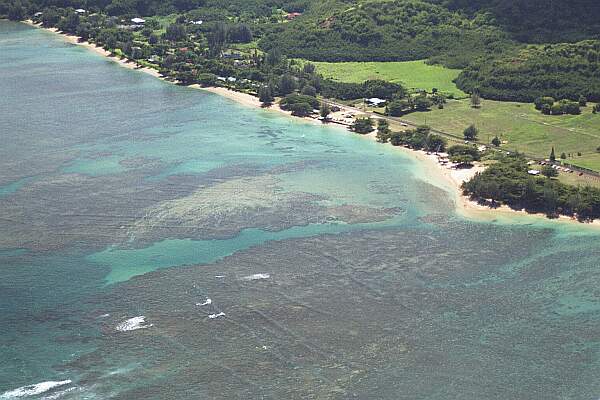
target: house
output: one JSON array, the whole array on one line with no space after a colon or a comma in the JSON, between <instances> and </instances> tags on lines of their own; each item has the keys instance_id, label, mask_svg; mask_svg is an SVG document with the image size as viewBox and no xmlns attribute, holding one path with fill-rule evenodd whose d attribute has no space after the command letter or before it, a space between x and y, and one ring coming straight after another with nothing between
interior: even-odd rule
<instances>
[{"instance_id":1,"label":"house","mask_svg":"<svg viewBox=\"0 0 600 400\"><path fill-rule=\"evenodd\" d=\"M136 18L131 19L131 23L132 22L137 25L143 25L145 22L145 20L141 18L136 17Z\"/></svg>"},{"instance_id":2,"label":"house","mask_svg":"<svg viewBox=\"0 0 600 400\"><path fill-rule=\"evenodd\" d=\"M79 14L82 14L86 13L86 10L84 9L79 8L81 9L76 9L75 12Z\"/></svg>"},{"instance_id":3,"label":"house","mask_svg":"<svg viewBox=\"0 0 600 400\"><path fill-rule=\"evenodd\" d=\"M43 15L43 13L41 12L36 12L34 15L34 17L39 17Z\"/></svg>"},{"instance_id":4,"label":"house","mask_svg":"<svg viewBox=\"0 0 600 400\"><path fill-rule=\"evenodd\" d=\"M189 23L193 25L202 25L203 23L203 21L202 20L199 20L195 21L190 21Z\"/></svg>"},{"instance_id":5,"label":"house","mask_svg":"<svg viewBox=\"0 0 600 400\"><path fill-rule=\"evenodd\" d=\"M376 107L379 107L385 104L387 101L383 99L377 98L369 98L371 99L366 99L366 101L367 103Z\"/></svg>"},{"instance_id":6,"label":"house","mask_svg":"<svg viewBox=\"0 0 600 400\"><path fill-rule=\"evenodd\" d=\"M302 15L302 13L294 12L290 13L289 12L286 16L287 20L292 20Z\"/></svg>"},{"instance_id":7,"label":"house","mask_svg":"<svg viewBox=\"0 0 600 400\"><path fill-rule=\"evenodd\" d=\"M528 173L530 175L536 176L540 174L540 171L536 170L529 170Z\"/></svg>"}]
</instances>

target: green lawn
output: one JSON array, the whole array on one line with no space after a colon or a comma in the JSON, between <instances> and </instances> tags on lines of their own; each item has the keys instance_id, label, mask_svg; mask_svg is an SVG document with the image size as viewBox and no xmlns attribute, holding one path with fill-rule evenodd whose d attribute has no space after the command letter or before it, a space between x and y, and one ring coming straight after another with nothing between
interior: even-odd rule
<instances>
[{"instance_id":1,"label":"green lawn","mask_svg":"<svg viewBox=\"0 0 600 400\"><path fill-rule=\"evenodd\" d=\"M339 63L313 62L317 67L317 71L325 77L343 82L358 83L371 79L381 79L402 84L410 89L424 89L430 91L435 88L444 93L452 94L457 98L463 98L467 95L457 88L453 82L461 70L450 69L435 65L428 65L423 61L410 61L408 62L345 62Z\"/></svg>"},{"instance_id":2,"label":"green lawn","mask_svg":"<svg viewBox=\"0 0 600 400\"><path fill-rule=\"evenodd\" d=\"M480 141L487 142L497 135L508 143L501 145L506 149L519 151L546 159L554 145L557 157L563 152L573 155L565 161L600 172L600 153L595 152L600 143L600 114L591 114L591 106L582 109L582 114L577 116L546 116L535 110L532 104L483 100L481 109L470 108L469 100L450 100L443 110L436 109L429 112L408 114L403 119L420 124L426 124L443 131L460 135L469 124L475 124L480 130ZM577 156L577 152L581 152L583 156Z\"/></svg>"}]
</instances>

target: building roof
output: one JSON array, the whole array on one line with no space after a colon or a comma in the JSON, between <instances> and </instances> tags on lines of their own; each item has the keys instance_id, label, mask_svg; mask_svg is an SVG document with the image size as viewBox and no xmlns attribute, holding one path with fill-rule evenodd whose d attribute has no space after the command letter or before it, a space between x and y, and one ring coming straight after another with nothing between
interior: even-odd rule
<instances>
[{"instance_id":1,"label":"building roof","mask_svg":"<svg viewBox=\"0 0 600 400\"><path fill-rule=\"evenodd\" d=\"M132 22L136 24L141 24L145 23L145 20L141 18L136 18L138 17L131 19L131 23Z\"/></svg>"},{"instance_id":2,"label":"building roof","mask_svg":"<svg viewBox=\"0 0 600 400\"><path fill-rule=\"evenodd\" d=\"M75 12L80 13L85 13L86 11L87 10L83 9L79 8L81 9L76 9Z\"/></svg>"},{"instance_id":3,"label":"building roof","mask_svg":"<svg viewBox=\"0 0 600 400\"><path fill-rule=\"evenodd\" d=\"M369 98L371 99L367 99L367 103L368 102L372 104L381 104L386 102L386 100L378 98Z\"/></svg>"}]
</instances>

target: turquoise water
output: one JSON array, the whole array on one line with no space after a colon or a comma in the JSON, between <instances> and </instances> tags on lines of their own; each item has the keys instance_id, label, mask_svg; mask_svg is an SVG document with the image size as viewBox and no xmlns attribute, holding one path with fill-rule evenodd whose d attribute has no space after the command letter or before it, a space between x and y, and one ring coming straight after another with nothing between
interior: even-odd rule
<instances>
[{"instance_id":1,"label":"turquoise water","mask_svg":"<svg viewBox=\"0 0 600 400\"><path fill-rule=\"evenodd\" d=\"M366 399L594 399L600 397L599 316L598 234L591 229L532 218L512 217L490 222L466 220L455 215L451 197L442 183L407 155L336 128L310 124L265 111L246 108L212 94L175 86L124 68L46 32L4 21L0 23L0 216L0 360L0 398L107 399L287 398Z\"/></svg>"}]
</instances>

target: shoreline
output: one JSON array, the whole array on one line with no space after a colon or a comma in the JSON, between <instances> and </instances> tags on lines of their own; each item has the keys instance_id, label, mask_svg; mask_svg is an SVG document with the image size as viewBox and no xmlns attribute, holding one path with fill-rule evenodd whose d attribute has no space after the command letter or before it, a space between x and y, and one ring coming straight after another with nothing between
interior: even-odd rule
<instances>
[{"instance_id":1,"label":"shoreline","mask_svg":"<svg viewBox=\"0 0 600 400\"><path fill-rule=\"evenodd\" d=\"M401 146L393 146L389 143L385 145L394 147L422 163L424 176L418 177L429 183L446 190L453 200L456 213L462 217L478 221L496 221L500 217L530 217L538 222L547 221L565 223L571 226L586 226L600 227L600 219L588 223L579 221L571 217L562 215L555 219L549 219L544 213L530 213L524 210L515 210L505 205L493 208L479 204L462 194L461 185L486 168L479 164L469 169L450 169L437 162L435 155L429 155L424 152L405 148ZM186 87L204 91L224 97L244 106L267 111L274 111L292 118L315 124L343 128L343 124L332 122L324 125L320 120L309 117L296 117L274 104L269 107L263 107L257 97L225 87L203 87L198 84L186 85ZM140 66L133 62L122 58L88 41L81 41L79 37L61 32L56 28L47 28L31 20L21 21L30 26L48 31L58 35L69 43L81 46L118 64L123 67L145 73L169 83L175 84L178 83L167 79L154 69ZM376 131L365 135L357 135L376 142ZM343 108L337 112L338 116L354 111L349 108ZM432 170L443 183L430 179ZM524 220L523 224L532 222Z\"/></svg>"}]
</instances>

